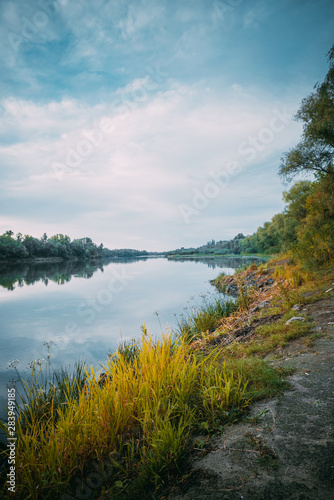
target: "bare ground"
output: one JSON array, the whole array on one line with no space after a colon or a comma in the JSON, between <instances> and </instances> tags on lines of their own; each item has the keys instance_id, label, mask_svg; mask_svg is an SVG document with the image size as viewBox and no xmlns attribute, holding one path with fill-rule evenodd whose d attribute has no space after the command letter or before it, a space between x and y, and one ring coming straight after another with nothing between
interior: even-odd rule
<instances>
[{"instance_id":1,"label":"bare ground","mask_svg":"<svg viewBox=\"0 0 334 500\"><path fill-rule=\"evenodd\" d=\"M220 437L213 440L211 451L195 460L191 465L188 477L181 486L171 488L168 500L226 499L263 500L334 500L334 294L327 299L316 302L307 306L307 314L313 317L315 325L312 335L295 341L271 354L269 358L274 365L281 365L294 368L294 374L290 377L291 389L279 397L258 403L253 406L247 418L241 423L233 425Z\"/></svg>"}]
</instances>

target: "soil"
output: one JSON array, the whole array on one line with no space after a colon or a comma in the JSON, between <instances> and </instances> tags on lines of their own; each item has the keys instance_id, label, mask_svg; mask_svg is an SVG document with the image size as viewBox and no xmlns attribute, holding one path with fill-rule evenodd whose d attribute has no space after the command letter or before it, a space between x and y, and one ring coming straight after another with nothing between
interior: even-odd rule
<instances>
[{"instance_id":1,"label":"soil","mask_svg":"<svg viewBox=\"0 0 334 500\"><path fill-rule=\"evenodd\" d=\"M174 487L166 498L170 500L207 500L211 499L246 500L330 500L334 498L334 296L332 291L329 297L304 307L309 315L313 317L315 325L311 334L271 353L267 358L272 364L293 368L293 375L289 377L290 389L277 398L259 402L253 405L248 415L243 421L228 428L223 435L212 440L210 451L193 461L188 472L188 477L181 485Z\"/></svg>"}]
</instances>

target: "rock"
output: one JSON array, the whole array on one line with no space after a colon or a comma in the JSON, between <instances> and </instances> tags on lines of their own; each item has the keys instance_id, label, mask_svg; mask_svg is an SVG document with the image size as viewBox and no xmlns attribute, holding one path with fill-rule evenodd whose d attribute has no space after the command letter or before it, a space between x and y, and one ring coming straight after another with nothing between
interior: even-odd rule
<instances>
[{"instance_id":1,"label":"rock","mask_svg":"<svg viewBox=\"0 0 334 500\"><path fill-rule=\"evenodd\" d=\"M260 303L259 307L261 308L265 307L265 306L270 304L271 301L265 301L261 303Z\"/></svg>"},{"instance_id":2,"label":"rock","mask_svg":"<svg viewBox=\"0 0 334 500\"><path fill-rule=\"evenodd\" d=\"M233 296L237 296L238 294L238 288L236 284L234 283L228 283L226 287L224 292Z\"/></svg>"},{"instance_id":3,"label":"rock","mask_svg":"<svg viewBox=\"0 0 334 500\"><path fill-rule=\"evenodd\" d=\"M299 310L301 306L300 304L297 304L293 306L292 309L293 310Z\"/></svg>"},{"instance_id":4,"label":"rock","mask_svg":"<svg viewBox=\"0 0 334 500\"><path fill-rule=\"evenodd\" d=\"M293 317L289 319L285 324L285 325L289 325L291 322L298 321L305 321L305 318L303 317Z\"/></svg>"},{"instance_id":5,"label":"rock","mask_svg":"<svg viewBox=\"0 0 334 500\"><path fill-rule=\"evenodd\" d=\"M274 283L274 279L271 278L266 281L266 285L270 285Z\"/></svg>"}]
</instances>

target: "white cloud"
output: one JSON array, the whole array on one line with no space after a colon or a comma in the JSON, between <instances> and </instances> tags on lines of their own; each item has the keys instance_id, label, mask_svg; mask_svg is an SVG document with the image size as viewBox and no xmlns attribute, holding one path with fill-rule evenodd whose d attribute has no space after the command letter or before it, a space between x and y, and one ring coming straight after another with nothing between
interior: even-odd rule
<instances>
[{"instance_id":1,"label":"white cloud","mask_svg":"<svg viewBox=\"0 0 334 500\"><path fill-rule=\"evenodd\" d=\"M128 10L126 16L118 22L121 29L123 37L126 38L133 36L139 31L148 27L151 27L153 23L157 23L161 20L165 10L163 6L149 0L141 0L136 3L133 3L128 6Z\"/></svg>"},{"instance_id":2,"label":"white cloud","mask_svg":"<svg viewBox=\"0 0 334 500\"><path fill-rule=\"evenodd\" d=\"M1 133L17 134L17 143L1 146L0 153L11 169L2 186L6 198L16 200L19 207L29 203L32 214L36 204L37 218L44 219L39 207L46 197L62 227L65 218L71 234L86 223L85 234L110 225L116 228L116 234L123 234L118 243L106 233L99 239L114 246L126 246L137 231L139 219L145 226L142 247L151 233L156 233L156 248L165 248L175 225L182 223L178 207L179 203L191 203L194 189L202 189L208 181L210 173L222 170L229 161L236 161L245 169L239 177L232 178L227 191L210 202L211 208L200 213L192 223L197 227L213 227L217 219L208 224L207 214L217 211L222 218L232 203L240 213L244 204L242 179L246 172L257 172L257 165L262 165L295 143L299 129L293 122L283 126L281 131L274 134L270 143L262 144L252 161L238 151L241 142L260 136L262 131L270 126L274 107L283 110L285 103L273 103L254 95L250 100L246 88L243 93L237 88L223 92L207 91L200 86L177 85L173 83L169 90L147 95L143 102L132 102L133 106L117 108L111 113L109 102L93 106L81 104L72 99L42 104L13 99L5 100L2 104L4 123ZM267 186L258 184L258 177L248 176L247 190L255 186L258 198L269 196ZM281 190L276 173L270 172L268 183L278 194ZM53 167L55 160L66 167L60 183ZM107 118L112 133L101 133L101 123ZM137 80L128 85L127 89L136 89L141 82ZM66 158L71 152L74 156L69 163ZM43 225L48 225L48 216L46 212Z\"/></svg>"}]
</instances>

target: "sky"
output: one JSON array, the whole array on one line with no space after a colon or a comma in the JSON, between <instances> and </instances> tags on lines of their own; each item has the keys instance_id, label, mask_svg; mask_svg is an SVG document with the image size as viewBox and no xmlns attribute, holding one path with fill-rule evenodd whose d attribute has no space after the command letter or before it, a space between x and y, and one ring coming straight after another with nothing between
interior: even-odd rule
<instances>
[{"instance_id":1,"label":"sky","mask_svg":"<svg viewBox=\"0 0 334 500\"><path fill-rule=\"evenodd\" d=\"M0 234L8 230L38 237L60 233L69 235L73 239L87 236L110 248L131 248L161 251L201 245L212 239L221 240L233 238L238 233L250 234L284 208L281 192L286 189L278 175L281 155L298 143L303 126L293 119L302 99L311 93L316 82L321 82L328 71L326 54L334 43L334 4L332 0L116 0L37 0L17 1L0 0L0 62L1 66L0 101Z\"/></svg>"}]
</instances>

